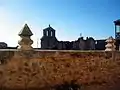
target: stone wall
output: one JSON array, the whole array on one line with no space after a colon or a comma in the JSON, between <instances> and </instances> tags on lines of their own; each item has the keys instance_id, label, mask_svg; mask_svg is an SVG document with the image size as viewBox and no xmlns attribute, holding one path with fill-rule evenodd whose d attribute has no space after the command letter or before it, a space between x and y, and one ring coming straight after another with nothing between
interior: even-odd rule
<instances>
[{"instance_id":1,"label":"stone wall","mask_svg":"<svg viewBox=\"0 0 120 90\"><path fill-rule=\"evenodd\" d=\"M34 89L45 90L49 90L55 86L55 85L59 85L65 82L71 82L71 80L76 80L76 84L80 85L81 86L81 90L120 90L120 85L119 87L120 81L120 52L116 52L112 53L113 52L95 51L47 51L30 51L6 50L7 51L3 50L4 51L0 51L0 60L2 60L2 64L0 66L0 88L4 90L9 89L13 90L14 89L18 90L23 89L36 90Z\"/></svg>"}]
</instances>

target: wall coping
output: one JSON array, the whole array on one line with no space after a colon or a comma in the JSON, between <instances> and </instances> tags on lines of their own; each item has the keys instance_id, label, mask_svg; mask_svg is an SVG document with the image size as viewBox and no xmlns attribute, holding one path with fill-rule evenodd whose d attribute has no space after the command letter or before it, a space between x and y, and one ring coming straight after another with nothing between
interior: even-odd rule
<instances>
[{"instance_id":1,"label":"wall coping","mask_svg":"<svg viewBox=\"0 0 120 90\"><path fill-rule=\"evenodd\" d=\"M105 50L43 50L35 49L31 51L36 51L39 52L37 51L43 52L41 51L50 52L105 52ZM23 50L13 49L0 49L0 51L21 51ZM114 51L116 52L120 52L120 51ZM25 50L28 51L30 50ZM110 52L112 52L111 50Z\"/></svg>"}]
</instances>

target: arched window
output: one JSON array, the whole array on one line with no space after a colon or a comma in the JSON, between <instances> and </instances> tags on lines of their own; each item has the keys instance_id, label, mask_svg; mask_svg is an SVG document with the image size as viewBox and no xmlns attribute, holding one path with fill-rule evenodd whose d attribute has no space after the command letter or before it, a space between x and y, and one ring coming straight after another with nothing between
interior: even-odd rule
<instances>
[{"instance_id":1,"label":"arched window","mask_svg":"<svg viewBox=\"0 0 120 90\"><path fill-rule=\"evenodd\" d=\"M97 41L94 43L97 44Z\"/></svg>"},{"instance_id":2,"label":"arched window","mask_svg":"<svg viewBox=\"0 0 120 90\"><path fill-rule=\"evenodd\" d=\"M46 31L46 36L48 36L48 31Z\"/></svg>"},{"instance_id":3,"label":"arched window","mask_svg":"<svg viewBox=\"0 0 120 90\"><path fill-rule=\"evenodd\" d=\"M53 36L53 32L51 30L51 36Z\"/></svg>"}]
</instances>

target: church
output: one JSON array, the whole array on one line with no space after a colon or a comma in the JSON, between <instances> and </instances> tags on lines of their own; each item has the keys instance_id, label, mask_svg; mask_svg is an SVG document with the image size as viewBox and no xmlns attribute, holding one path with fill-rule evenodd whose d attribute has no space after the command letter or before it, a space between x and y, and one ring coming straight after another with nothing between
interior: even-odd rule
<instances>
[{"instance_id":1,"label":"church","mask_svg":"<svg viewBox=\"0 0 120 90\"><path fill-rule=\"evenodd\" d=\"M106 40L107 39L95 40L95 39L91 37L87 37L85 41L83 38L84 37L79 37L77 40L73 41L69 42L71 41L58 41L56 37L56 30L54 29L49 25L50 26L44 29L43 30L43 35L41 39L41 49L49 49L53 50L51 49L60 50L105 50ZM115 21L114 20L115 28L115 36L116 44L115 42L116 46L116 50L118 50L120 46L120 19L119 19Z\"/></svg>"},{"instance_id":2,"label":"church","mask_svg":"<svg viewBox=\"0 0 120 90\"><path fill-rule=\"evenodd\" d=\"M49 25L50 26L44 29L43 30L43 37L41 39L41 49L49 49L53 50L51 49L60 50L97 50L95 49L100 50L104 50L105 48L105 40L93 40L95 39L91 37L87 37L85 41L83 38L84 37L79 37L77 40L73 41L69 42L71 41L58 41L56 37L56 32L55 34L56 30L54 29Z\"/></svg>"}]
</instances>

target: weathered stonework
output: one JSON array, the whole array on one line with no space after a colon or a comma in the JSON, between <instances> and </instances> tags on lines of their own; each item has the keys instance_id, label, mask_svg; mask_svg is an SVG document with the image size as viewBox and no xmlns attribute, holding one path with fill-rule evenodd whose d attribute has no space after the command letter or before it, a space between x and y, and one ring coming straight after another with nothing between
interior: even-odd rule
<instances>
[{"instance_id":1,"label":"weathered stonework","mask_svg":"<svg viewBox=\"0 0 120 90\"><path fill-rule=\"evenodd\" d=\"M115 47L115 43L114 45L115 41L113 37L112 36L110 37L106 40L107 44L107 45L104 46L106 47L105 51L115 51L116 45Z\"/></svg>"},{"instance_id":2,"label":"weathered stonework","mask_svg":"<svg viewBox=\"0 0 120 90\"><path fill-rule=\"evenodd\" d=\"M120 55L119 57L120 52L115 52L115 56L116 56L115 60L113 60L111 52L97 51L83 51L85 52L79 51L31 51L27 52L23 51L19 51L15 50L17 51L4 51L5 54L3 55L6 56L6 54L8 58L6 58L7 63L0 65L0 88L14 89L18 90L19 89L26 89L33 90L37 89L42 90L49 90L55 86L55 85L59 85L65 82L71 82L72 80L76 80L76 83L81 86L81 90L119 90L120 88L119 86L120 82ZM1 50L0 54L2 54L3 52Z\"/></svg>"},{"instance_id":3,"label":"weathered stonework","mask_svg":"<svg viewBox=\"0 0 120 90\"><path fill-rule=\"evenodd\" d=\"M32 41L30 37L33 35L33 34L27 24L25 24L23 28L19 33L20 34L18 34L21 38L18 43L19 45L18 49L21 50L32 50L33 49L31 45L33 44L33 39Z\"/></svg>"}]
</instances>

